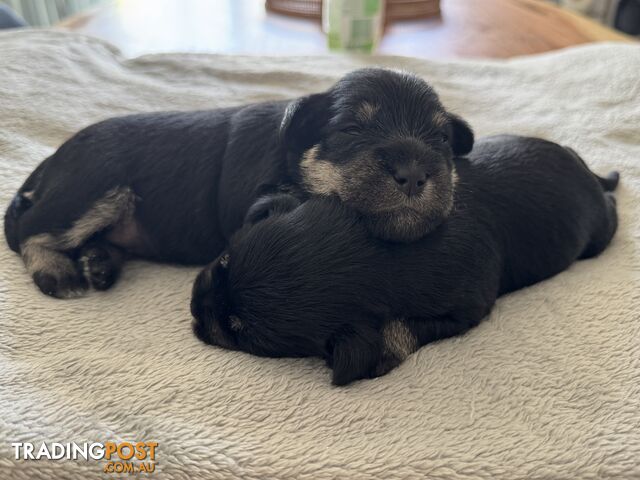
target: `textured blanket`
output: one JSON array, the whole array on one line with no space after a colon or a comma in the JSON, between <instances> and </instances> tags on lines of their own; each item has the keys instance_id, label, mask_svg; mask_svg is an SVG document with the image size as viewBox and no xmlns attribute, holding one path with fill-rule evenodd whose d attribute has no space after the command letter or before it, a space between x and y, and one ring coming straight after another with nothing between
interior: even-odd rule
<instances>
[{"instance_id":1,"label":"textured blanket","mask_svg":"<svg viewBox=\"0 0 640 480\"><path fill-rule=\"evenodd\" d=\"M103 118L134 112L221 107L247 102L293 97L325 88L350 69L374 64L411 70L434 84L448 108L469 120L479 135L507 132L544 137L574 147L599 174L618 168L623 176L618 192L620 228L610 248L597 258L580 262L553 279L501 298L487 321L464 336L426 346L385 377L340 388L330 386L330 373L320 359L265 359L203 345L191 334L189 306L191 284L198 269L136 261L126 265L122 280L108 293L91 292L84 298L62 301L41 295L25 272L20 259L0 240L0 479L82 479L117 476L103 473L104 460L16 460L11 442L102 442L157 442L155 478L175 479L408 479L477 479L640 478L640 46L603 44L504 62L436 62L392 57L255 58L202 55L159 55L126 60L115 49L99 41L61 32L27 31L0 34L0 204L4 206L31 170L76 130Z\"/></svg>"}]
</instances>

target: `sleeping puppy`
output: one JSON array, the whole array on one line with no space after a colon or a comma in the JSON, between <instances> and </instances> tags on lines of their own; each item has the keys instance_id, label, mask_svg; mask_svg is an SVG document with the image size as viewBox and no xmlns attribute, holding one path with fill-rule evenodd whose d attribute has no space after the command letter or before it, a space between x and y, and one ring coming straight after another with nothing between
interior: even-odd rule
<instances>
[{"instance_id":1,"label":"sleeping puppy","mask_svg":"<svg viewBox=\"0 0 640 480\"><path fill-rule=\"evenodd\" d=\"M272 102L209 111L143 114L110 119L83 129L38 166L16 194L5 215L5 233L9 246L21 255L36 284L46 294L62 298L83 292L89 285L104 291L116 281L125 253L157 260L193 264L206 264L219 255L231 234L241 226L248 208L264 192L285 190L304 200L309 194L334 195L362 214L366 225L376 237L405 242L414 240L433 230L448 214L452 203L454 184L453 157L471 151L474 136L466 123L444 109L434 91L417 76L380 69L363 69L347 75L327 91L290 101Z\"/></svg>"},{"instance_id":2,"label":"sleeping puppy","mask_svg":"<svg viewBox=\"0 0 640 480\"><path fill-rule=\"evenodd\" d=\"M498 296L540 281L567 269L574 260L596 256L608 245L617 227L616 204L612 193L619 179L615 172L605 179L594 175L572 150L541 139L501 136L480 140L468 158L455 161L458 178L453 209L447 221L427 236L410 244L388 243L372 237L361 214L334 199L314 198L297 207L295 199L275 196L273 209L265 198L254 208L270 213L265 220L244 226L232 239L226 252L201 272L194 284L191 307L196 335L204 342L263 356L321 356L333 368L333 384L343 385L357 379L378 376L392 369L423 344L465 332L486 317ZM265 216L251 209L257 219Z\"/></svg>"}]
</instances>

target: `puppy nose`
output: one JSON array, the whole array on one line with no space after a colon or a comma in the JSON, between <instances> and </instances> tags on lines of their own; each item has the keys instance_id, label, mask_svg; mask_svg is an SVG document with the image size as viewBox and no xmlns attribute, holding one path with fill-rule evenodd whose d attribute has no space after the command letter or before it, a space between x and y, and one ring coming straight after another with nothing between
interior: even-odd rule
<instances>
[{"instance_id":1,"label":"puppy nose","mask_svg":"<svg viewBox=\"0 0 640 480\"><path fill-rule=\"evenodd\" d=\"M409 197L420 194L424 189L428 175L423 171L415 167L403 167L396 170L393 176L394 179L398 185L399 189Z\"/></svg>"}]
</instances>

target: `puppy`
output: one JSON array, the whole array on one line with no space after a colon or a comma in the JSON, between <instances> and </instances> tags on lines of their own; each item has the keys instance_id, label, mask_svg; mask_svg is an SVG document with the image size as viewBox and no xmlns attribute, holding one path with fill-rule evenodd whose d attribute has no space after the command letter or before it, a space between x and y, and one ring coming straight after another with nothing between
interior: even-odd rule
<instances>
[{"instance_id":1,"label":"puppy","mask_svg":"<svg viewBox=\"0 0 640 480\"><path fill-rule=\"evenodd\" d=\"M327 91L293 100L198 112L142 114L106 120L82 130L41 163L18 191L5 214L5 234L10 247L20 253L37 286L46 294L61 298L84 292L89 284L104 291L116 281L125 253L162 261L196 264L208 263L219 255L231 234L241 226L248 208L264 192L285 190L303 200L310 194L334 195L361 214L374 236L397 241L413 241L436 227L450 212L454 187L453 157L470 152L474 134L463 120L445 110L431 87L414 75L379 69L363 69L347 75Z\"/></svg>"},{"instance_id":2,"label":"puppy","mask_svg":"<svg viewBox=\"0 0 640 480\"><path fill-rule=\"evenodd\" d=\"M388 243L372 237L361 214L334 199L314 198L297 207L291 198L288 205L277 196L274 201L277 208L268 207L268 198L259 202L252 214L268 211L267 219L241 229L231 240L228 250L199 274L194 285L191 305L196 335L206 343L265 356L321 356L333 368L333 384L344 385L356 379L379 376L392 369L423 344L465 332L486 317L498 296L541 281L566 269L577 259L596 256L608 245L617 227L616 206L612 192L618 183L617 172L606 178L595 176L572 150L541 139L501 136L481 140L468 158L455 160L458 177L453 210L447 221L427 236L411 244Z\"/></svg>"}]
</instances>

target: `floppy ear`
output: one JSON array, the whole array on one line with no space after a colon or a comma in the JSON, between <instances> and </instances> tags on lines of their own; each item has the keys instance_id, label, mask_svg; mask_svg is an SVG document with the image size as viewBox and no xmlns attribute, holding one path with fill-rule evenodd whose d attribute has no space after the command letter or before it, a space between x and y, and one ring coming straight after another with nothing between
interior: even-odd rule
<instances>
[{"instance_id":1,"label":"floppy ear","mask_svg":"<svg viewBox=\"0 0 640 480\"><path fill-rule=\"evenodd\" d=\"M293 195L285 193L276 193L260 197L249 209L245 217L244 225L253 225L273 215L285 214L297 208L302 202Z\"/></svg>"},{"instance_id":2,"label":"floppy ear","mask_svg":"<svg viewBox=\"0 0 640 480\"><path fill-rule=\"evenodd\" d=\"M451 139L451 144L453 152L456 156L464 155L468 153L472 150L474 143L474 134L471 128L467 122L458 116L453 114L449 113L450 124L452 132Z\"/></svg>"},{"instance_id":3,"label":"floppy ear","mask_svg":"<svg viewBox=\"0 0 640 480\"><path fill-rule=\"evenodd\" d=\"M330 349L330 357L327 362L333 368L332 383L337 386L342 386L359 379L370 378L379 360L382 348L379 335L380 334L371 328L371 332L359 332L355 331L342 333L333 339Z\"/></svg>"},{"instance_id":4,"label":"floppy ear","mask_svg":"<svg viewBox=\"0 0 640 480\"><path fill-rule=\"evenodd\" d=\"M287 150L299 153L315 145L321 138L323 129L329 120L329 93L318 93L297 99L291 102L287 107L280 126L279 136L281 144Z\"/></svg>"}]
</instances>

